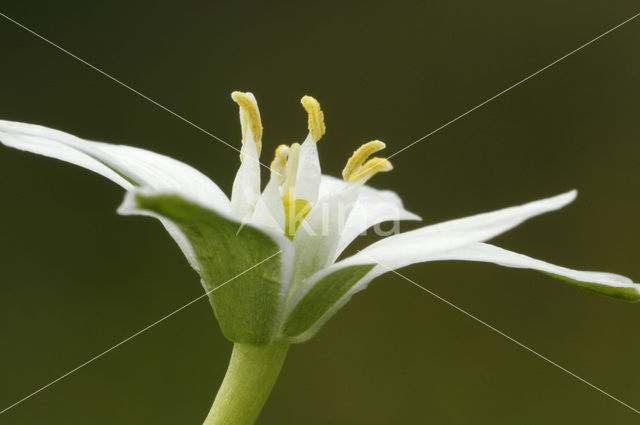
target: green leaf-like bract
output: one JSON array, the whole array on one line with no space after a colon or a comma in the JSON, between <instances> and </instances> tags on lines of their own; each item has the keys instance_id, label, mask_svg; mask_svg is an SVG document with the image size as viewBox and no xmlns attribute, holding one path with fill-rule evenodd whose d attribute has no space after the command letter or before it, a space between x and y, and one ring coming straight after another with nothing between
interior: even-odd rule
<instances>
[{"instance_id":1,"label":"green leaf-like bract","mask_svg":"<svg viewBox=\"0 0 640 425\"><path fill-rule=\"evenodd\" d=\"M302 334L310 329L346 295L348 291L366 275L375 265L356 265L340 269L321 278L297 304L288 315L282 328L282 335L287 338L292 338Z\"/></svg>"},{"instance_id":2,"label":"green leaf-like bract","mask_svg":"<svg viewBox=\"0 0 640 425\"><path fill-rule=\"evenodd\" d=\"M209 299L224 335L231 341L256 345L266 345L273 341L283 304L282 271L282 258L281 247L271 236L247 225L238 232L240 224L211 210L177 196L168 194L148 195L137 193L135 199L137 208L167 218L177 225L190 242L200 267L199 273L206 291L211 291L219 286L225 285L209 294Z\"/></svg>"}]
</instances>

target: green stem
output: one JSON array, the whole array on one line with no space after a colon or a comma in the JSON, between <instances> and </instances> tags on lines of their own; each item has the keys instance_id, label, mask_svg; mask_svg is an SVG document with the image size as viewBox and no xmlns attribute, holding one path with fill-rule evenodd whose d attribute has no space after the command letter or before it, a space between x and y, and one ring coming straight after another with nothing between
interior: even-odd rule
<instances>
[{"instance_id":1,"label":"green stem","mask_svg":"<svg viewBox=\"0 0 640 425\"><path fill-rule=\"evenodd\" d=\"M211 409L203 425L253 425L269 395L283 365L289 345L281 343L265 346L254 346L235 343L228 369Z\"/></svg>"}]
</instances>

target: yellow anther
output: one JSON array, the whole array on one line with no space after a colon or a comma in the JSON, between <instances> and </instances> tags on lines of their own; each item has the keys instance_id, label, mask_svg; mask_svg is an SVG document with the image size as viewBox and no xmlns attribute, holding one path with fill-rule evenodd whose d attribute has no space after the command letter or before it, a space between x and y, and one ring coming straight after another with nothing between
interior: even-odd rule
<instances>
[{"instance_id":1,"label":"yellow anther","mask_svg":"<svg viewBox=\"0 0 640 425\"><path fill-rule=\"evenodd\" d=\"M286 169L290 150L289 146L282 144L276 149L274 158L270 165L271 170L277 175L278 180L279 184L284 183L286 176Z\"/></svg>"},{"instance_id":2,"label":"yellow anther","mask_svg":"<svg viewBox=\"0 0 640 425\"><path fill-rule=\"evenodd\" d=\"M378 157L374 157L363 164L357 171L350 175L347 181L352 182L361 181L366 181L372 177L379 172L391 171L393 168L391 164L387 159Z\"/></svg>"},{"instance_id":3,"label":"yellow anther","mask_svg":"<svg viewBox=\"0 0 640 425\"><path fill-rule=\"evenodd\" d=\"M319 141L326 131L324 120L324 115L319 103L316 99L310 96L305 96L300 100L308 115L308 127L312 140L316 142Z\"/></svg>"},{"instance_id":4,"label":"yellow anther","mask_svg":"<svg viewBox=\"0 0 640 425\"><path fill-rule=\"evenodd\" d=\"M252 139L256 146L257 154L259 157L260 155L262 144L261 142L263 129L261 121L260 114L256 100L252 93L248 92L244 93L242 92L234 91L231 96L234 101L240 106L240 117L242 129L242 136L243 144L247 138L247 132L251 131Z\"/></svg>"},{"instance_id":5,"label":"yellow anther","mask_svg":"<svg viewBox=\"0 0 640 425\"><path fill-rule=\"evenodd\" d=\"M385 148L386 145L380 141L376 140L365 144L358 148L349 159L342 173L344 180L348 182L354 182L362 180L367 180L379 172L389 171L393 168L391 164L387 159L376 157L366 160L373 153Z\"/></svg>"}]
</instances>

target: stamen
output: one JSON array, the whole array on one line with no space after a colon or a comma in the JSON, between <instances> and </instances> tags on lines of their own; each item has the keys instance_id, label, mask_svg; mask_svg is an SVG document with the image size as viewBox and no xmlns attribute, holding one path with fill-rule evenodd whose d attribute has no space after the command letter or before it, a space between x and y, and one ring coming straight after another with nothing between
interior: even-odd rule
<instances>
[{"instance_id":1,"label":"stamen","mask_svg":"<svg viewBox=\"0 0 640 425\"><path fill-rule=\"evenodd\" d=\"M290 146L289 151L288 158L286 166L286 179L284 183L283 194L283 202L286 198L288 202L292 203L295 198L295 186L297 178L297 173L298 163L300 148L300 144L295 143Z\"/></svg>"},{"instance_id":2,"label":"stamen","mask_svg":"<svg viewBox=\"0 0 640 425\"><path fill-rule=\"evenodd\" d=\"M308 127L312 140L316 142L319 141L326 131L324 120L324 115L319 103L316 99L310 96L305 96L300 100L308 115Z\"/></svg>"},{"instance_id":3,"label":"stamen","mask_svg":"<svg viewBox=\"0 0 640 425\"><path fill-rule=\"evenodd\" d=\"M349 159L342 173L344 180L348 182L366 181L379 172L383 172L392 170L392 165L387 159L376 157L370 159L366 161L371 154L385 148L386 145L380 141L376 140L365 144L358 148Z\"/></svg>"},{"instance_id":4,"label":"stamen","mask_svg":"<svg viewBox=\"0 0 640 425\"><path fill-rule=\"evenodd\" d=\"M309 202L303 199L295 199L295 189L297 177L297 172L300 149L300 144L294 143L288 149L288 156L286 164L286 178L284 183L282 200L285 213L285 234L292 240L297 229L311 209ZM275 155L278 156L278 151Z\"/></svg>"},{"instance_id":5,"label":"stamen","mask_svg":"<svg viewBox=\"0 0 640 425\"><path fill-rule=\"evenodd\" d=\"M289 146L282 144L276 149L274 158L270 165L272 172L272 179L274 174L277 176L279 185L283 184L285 180L287 174L286 173L287 164L290 151Z\"/></svg>"},{"instance_id":6,"label":"stamen","mask_svg":"<svg viewBox=\"0 0 640 425\"><path fill-rule=\"evenodd\" d=\"M240 118L242 129L242 136L243 144L246 140L251 139L255 143L256 147L257 155L260 156L262 144L261 141L263 129L257 102L253 94L249 92L244 93L238 91L234 91L231 96L234 101L240 106ZM248 139L247 135L248 130L251 134Z\"/></svg>"}]
</instances>

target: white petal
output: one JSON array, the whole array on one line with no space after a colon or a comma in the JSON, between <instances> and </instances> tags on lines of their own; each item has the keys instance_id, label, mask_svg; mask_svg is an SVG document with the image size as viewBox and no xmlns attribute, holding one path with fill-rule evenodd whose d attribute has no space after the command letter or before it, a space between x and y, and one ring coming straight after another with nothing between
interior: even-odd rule
<instances>
[{"instance_id":1,"label":"white petal","mask_svg":"<svg viewBox=\"0 0 640 425\"><path fill-rule=\"evenodd\" d=\"M315 272L331 264L335 256L335 252L346 221L357 198L360 187L356 184L346 186L343 190L328 195L322 198L316 203L297 229L294 239L296 262L294 274L294 284L298 283Z\"/></svg>"},{"instance_id":2,"label":"white petal","mask_svg":"<svg viewBox=\"0 0 640 425\"><path fill-rule=\"evenodd\" d=\"M388 190L381 190L364 184L360 190L357 200L345 224L335 254L333 261L341 254L348 245L362 233L373 226L387 221L414 220L421 220L421 217L405 209L401 199L395 192ZM351 184L332 176L323 175L320 187L320 197L342 190Z\"/></svg>"},{"instance_id":3,"label":"white petal","mask_svg":"<svg viewBox=\"0 0 640 425\"><path fill-rule=\"evenodd\" d=\"M285 224L285 213L278 180L276 176L272 176L257 202L255 209L251 218L251 222L268 228L279 233L284 234Z\"/></svg>"},{"instance_id":4,"label":"white petal","mask_svg":"<svg viewBox=\"0 0 640 425\"><path fill-rule=\"evenodd\" d=\"M341 178L340 178L324 174L321 177L319 189L319 197L323 197L335 192L339 191L343 189L350 184L346 182Z\"/></svg>"},{"instance_id":5,"label":"white petal","mask_svg":"<svg viewBox=\"0 0 640 425\"><path fill-rule=\"evenodd\" d=\"M395 192L379 190L359 183L348 183L338 178L323 175L319 192L321 196L296 233L294 241L297 254L297 270L294 281L299 281L314 272L333 263L340 253L361 233L370 227L387 220L421 219L416 215L402 208L402 202Z\"/></svg>"},{"instance_id":6,"label":"white petal","mask_svg":"<svg viewBox=\"0 0 640 425\"><path fill-rule=\"evenodd\" d=\"M36 125L0 120L0 142L11 147L68 162L90 170L110 179L127 190L132 190L136 185L159 190L170 190L182 193L212 208L225 212L229 211L229 200L214 182L192 167L171 158L152 152L129 146L115 145L84 140L64 132ZM199 270L192 248L180 230L165 218L160 220L178 245L193 268Z\"/></svg>"},{"instance_id":7,"label":"white petal","mask_svg":"<svg viewBox=\"0 0 640 425\"><path fill-rule=\"evenodd\" d=\"M564 194L518 206L424 227L410 232L389 237L371 245L352 257L347 258L313 274L297 287L288 304L288 312L292 311L297 303L307 295L311 289L327 275L354 265L378 264L352 287L307 331L292 340L299 343L313 336L324 323L349 301L354 294L366 288L369 282L376 277L395 269L419 262L431 261L437 255L471 244L487 240L516 226L526 220L540 214L561 208L575 199L576 190Z\"/></svg>"},{"instance_id":8,"label":"white petal","mask_svg":"<svg viewBox=\"0 0 640 425\"><path fill-rule=\"evenodd\" d=\"M159 190L169 190L181 193L206 205L225 211L229 211L229 200L216 184L200 172L185 164L169 157L134 147L109 144L84 140L64 132L37 125L6 121L0 121L0 141L7 146L61 160L81 166L104 176L128 190L136 186L142 186Z\"/></svg>"},{"instance_id":9,"label":"white petal","mask_svg":"<svg viewBox=\"0 0 640 425\"><path fill-rule=\"evenodd\" d=\"M348 245L362 233L368 229L381 223L389 221L412 220L422 220L419 216L404 209L401 199L395 192L387 190L378 190L367 186L361 188L358 198L342 232L338 246L335 254L334 261L344 250Z\"/></svg>"},{"instance_id":10,"label":"white petal","mask_svg":"<svg viewBox=\"0 0 640 425\"><path fill-rule=\"evenodd\" d=\"M428 226L386 238L371 245L355 255L344 260L347 264L368 264L372 262L378 262L394 269L418 262L424 261L437 253L447 251L473 243L485 241L494 237L520 224L526 220L535 216L561 208L574 200L576 196L577 191L571 191L564 194L518 206Z\"/></svg>"},{"instance_id":11,"label":"white petal","mask_svg":"<svg viewBox=\"0 0 640 425\"><path fill-rule=\"evenodd\" d=\"M321 177L321 171L317 147L317 143L312 140L309 135L300 147L295 190L295 199L302 199L313 205L318 199L318 195Z\"/></svg>"},{"instance_id":12,"label":"white petal","mask_svg":"<svg viewBox=\"0 0 640 425\"><path fill-rule=\"evenodd\" d=\"M253 212L257 201L260 195L260 164L256 147L251 136L252 132L247 132L247 139L243 143L241 151L242 162L237 173L233 184L231 202L231 209L234 214L246 220Z\"/></svg>"},{"instance_id":13,"label":"white petal","mask_svg":"<svg viewBox=\"0 0 640 425\"><path fill-rule=\"evenodd\" d=\"M640 299L640 285L625 276L605 272L583 271L575 270L555 265L485 243L476 243L453 250L435 255L428 261L451 260L460 260L467 261L488 262L507 267L530 269L553 275L555 277L567 279L570 283L584 288L616 297L634 300Z\"/></svg>"}]
</instances>

